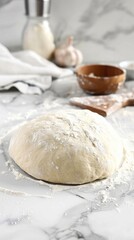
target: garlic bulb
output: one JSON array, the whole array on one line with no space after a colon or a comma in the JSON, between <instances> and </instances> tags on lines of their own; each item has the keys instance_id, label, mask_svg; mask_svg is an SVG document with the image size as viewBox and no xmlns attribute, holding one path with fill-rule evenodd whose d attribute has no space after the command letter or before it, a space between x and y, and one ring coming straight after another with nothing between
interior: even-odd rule
<instances>
[{"instance_id":1,"label":"garlic bulb","mask_svg":"<svg viewBox=\"0 0 134 240\"><path fill-rule=\"evenodd\" d=\"M55 54L54 52L55 60L56 64L63 67L71 67L76 66L82 63L83 59L82 53L77 49L73 46L73 37L68 37L67 42L63 45L62 45L59 47L55 49Z\"/></svg>"}]
</instances>

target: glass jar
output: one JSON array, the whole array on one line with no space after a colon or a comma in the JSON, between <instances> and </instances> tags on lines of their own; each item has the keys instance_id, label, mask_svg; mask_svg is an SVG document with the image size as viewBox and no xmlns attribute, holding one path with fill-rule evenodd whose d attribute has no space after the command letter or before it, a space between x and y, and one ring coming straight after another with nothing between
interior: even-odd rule
<instances>
[{"instance_id":1,"label":"glass jar","mask_svg":"<svg viewBox=\"0 0 134 240\"><path fill-rule=\"evenodd\" d=\"M24 28L23 35L23 39L22 46L23 44L23 49L27 49L34 51L43 57L49 60L52 56L55 48L54 39L49 23L50 0L25 0L26 12L27 18L27 22Z\"/></svg>"}]
</instances>

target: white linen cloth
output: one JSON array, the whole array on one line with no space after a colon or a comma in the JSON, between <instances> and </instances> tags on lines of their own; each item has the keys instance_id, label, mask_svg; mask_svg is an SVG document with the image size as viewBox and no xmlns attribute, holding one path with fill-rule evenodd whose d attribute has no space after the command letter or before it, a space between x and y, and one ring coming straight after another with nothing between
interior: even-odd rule
<instances>
[{"instance_id":1,"label":"white linen cloth","mask_svg":"<svg viewBox=\"0 0 134 240\"><path fill-rule=\"evenodd\" d=\"M47 89L50 88L52 82L52 78L59 78L68 76L73 74L73 71L69 69L64 69L60 68L53 63L43 58L34 52L30 51L23 51L11 53L9 51L6 47L1 44L0 45L0 90L10 89L12 87L16 87L19 91L23 93L34 94L40 94Z\"/></svg>"}]
</instances>

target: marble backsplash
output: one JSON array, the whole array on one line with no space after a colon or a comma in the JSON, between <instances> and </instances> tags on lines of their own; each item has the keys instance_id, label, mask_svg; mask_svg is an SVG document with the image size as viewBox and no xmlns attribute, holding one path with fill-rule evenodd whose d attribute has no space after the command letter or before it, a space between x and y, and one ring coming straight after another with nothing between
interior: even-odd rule
<instances>
[{"instance_id":1,"label":"marble backsplash","mask_svg":"<svg viewBox=\"0 0 134 240\"><path fill-rule=\"evenodd\" d=\"M53 31L56 44L62 41L69 35L73 35L75 39L75 44L83 53L85 62L115 62L125 60L134 60L134 0L83 0L70 0L66 1L60 0L52 0L51 11L51 20L50 18L51 27ZM0 0L0 42L6 45L9 49L14 50L21 48L21 39L22 33L26 20L23 0Z\"/></svg>"}]
</instances>

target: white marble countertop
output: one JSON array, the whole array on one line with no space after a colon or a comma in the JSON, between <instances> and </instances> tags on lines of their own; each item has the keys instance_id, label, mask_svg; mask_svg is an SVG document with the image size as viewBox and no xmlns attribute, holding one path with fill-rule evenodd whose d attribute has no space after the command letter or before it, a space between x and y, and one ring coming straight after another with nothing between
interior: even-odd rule
<instances>
[{"instance_id":1,"label":"white marble countertop","mask_svg":"<svg viewBox=\"0 0 134 240\"><path fill-rule=\"evenodd\" d=\"M29 180L17 179L9 167L4 173L2 167L0 170L1 179L0 184L0 240L6 240L10 239L15 240L21 239L30 240L73 240L77 239L94 240L134 240L134 229L133 225L134 213L134 169L133 165L117 173L109 179L81 186L70 186L66 187L62 186L43 185L36 181L30 184L28 189L26 186ZM23 95L16 91L4 92L0 92L0 135L1 139L17 125L26 120L50 110L58 108L69 108L68 101L69 97L59 97L50 90L41 95ZM118 111L108 118L108 119L120 133L122 137L131 142L133 147L134 113L134 107L128 107ZM1 144L0 153L1 165L5 156L5 150ZM130 147L131 155L133 148ZM5 183L3 179L8 179ZM75 90L72 95L75 96Z\"/></svg>"}]
</instances>

